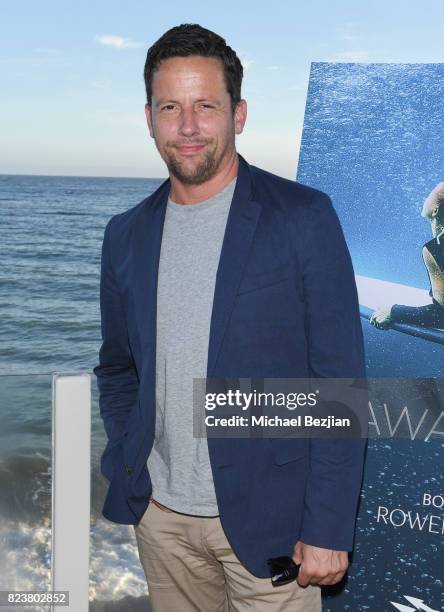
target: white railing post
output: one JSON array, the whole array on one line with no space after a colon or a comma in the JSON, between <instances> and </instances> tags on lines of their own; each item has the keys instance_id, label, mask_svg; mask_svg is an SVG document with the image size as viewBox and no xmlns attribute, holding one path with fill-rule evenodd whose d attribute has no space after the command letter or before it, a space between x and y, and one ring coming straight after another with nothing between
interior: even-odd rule
<instances>
[{"instance_id":1,"label":"white railing post","mask_svg":"<svg viewBox=\"0 0 444 612\"><path fill-rule=\"evenodd\" d=\"M90 520L90 447L91 415L91 379L88 373L72 374L53 374L52 385L52 541L51 561L52 591L69 591L69 607L53 605L51 610L73 610L77 612L88 612L89 604L89 542Z\"/></svg>"}]
</instances>

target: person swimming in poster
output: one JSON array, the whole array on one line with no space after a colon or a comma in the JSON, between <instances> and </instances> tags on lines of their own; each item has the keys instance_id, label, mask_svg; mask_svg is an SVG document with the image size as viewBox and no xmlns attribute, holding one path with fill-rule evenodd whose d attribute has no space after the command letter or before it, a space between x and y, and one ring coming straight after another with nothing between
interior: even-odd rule
<instances>
[{"instance_id":1,"label":"person swimming in poster","mask_svg":"<svg viewBox=\"0 0 444 612\"><path fill-rule=\"evenodd\" d=\"M433 189L425 200L421 212L421 216L430 222L433 238L423 245L422 256L429 277L430 287L429 293L433 303L422 306L411 306L399 304L394 304L387 308L381 308L374 311L370 318L370 323L379 329L388 330L393 323L406 323L413 325L431 328L444 328L444 182L440 182Z\"/></svg>"}]
</instances>

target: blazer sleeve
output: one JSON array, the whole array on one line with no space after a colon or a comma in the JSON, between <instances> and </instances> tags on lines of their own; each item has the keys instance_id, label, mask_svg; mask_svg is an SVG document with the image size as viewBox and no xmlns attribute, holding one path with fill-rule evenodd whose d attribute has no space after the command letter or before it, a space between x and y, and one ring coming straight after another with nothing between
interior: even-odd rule
<instances>
[{"instance_id":1,"label":"blazer sleeve","mask_svg":"<svg viewBox=\"0 0 444 612\"><path fill-rule=\"evenodd\" d=\"M309 205L303 208L304 219L300 236L300 252L303 291L306 317L306 331L310 376L332 378L365 378L365 362L363 336L359 311L359 304L352 263L339 220L330 197L317 190ZM352 550L355 521L362 479L366 438L329 438L310 438L310 465L305 497L304 512L300 540L305 543L324 548L339 550Z\"/></svg>"},{"instance_id":2,"label":"blazer sleeve","mask_svg":"<svg viewBox=\"0 0 444 612\"><path fill-rule=\"evenodd\" d=\"M99 363L93 370L97 378L97 383L99 391L99 403L100 413L108 439L108 443L101 460L102 473L111 481L114 454L125 435L129 414L136 400L139 386L139 381L128 338L126 319L112 265L110 254L110 233L115 216L108 223L105 229L102 248L100 286L100 302L102 342L99 352Z\"/></svg>"}]
</instances>

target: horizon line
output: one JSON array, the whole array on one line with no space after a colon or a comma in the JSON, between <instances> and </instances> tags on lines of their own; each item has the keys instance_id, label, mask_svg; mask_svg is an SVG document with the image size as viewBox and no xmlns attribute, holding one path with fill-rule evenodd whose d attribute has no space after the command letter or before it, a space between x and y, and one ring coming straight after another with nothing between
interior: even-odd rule
<instances>
[{"instance_id":1,"label":"horizon line","mask_svg":"<svg viewBox=\"0 0 444 612\"><path fill-rule=\"evenodd\" d=\"M120 176L98 175L85 175L73 174L69 175L63 174L39 174L17 173L0 173L0 177L6 177L10 176L15 177L27 177L66 178L95 178L122 179L153 180L160 180L164 181L170 177L155 177L133 176Z\"/></svg>"}]
</instances>

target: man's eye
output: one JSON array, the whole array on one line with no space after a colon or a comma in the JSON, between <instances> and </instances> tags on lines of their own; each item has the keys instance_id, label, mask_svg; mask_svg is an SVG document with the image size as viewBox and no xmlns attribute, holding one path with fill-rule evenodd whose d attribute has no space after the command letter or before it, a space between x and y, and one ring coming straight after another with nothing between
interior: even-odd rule
<instances>
[{"instance_id":1,"label":"man's eye","mask_svg":"<svg viewBox=\"0 0 444 612\"><path fill-rule=\"evenodd\" d=\"M171 105L165 105L163 108L162 106L162 110L172 110L176 107L174 105L170 104Z\"/></svg>"},{"instance_id":2,"label":"man's eye","mask_svg":"<svg viewBox=\"0 0 444 612\"><path fill-rule=\"evenodd\" d=\"M201 106L205 108L212 108L214 107L210 104L202 104Z\"/></svg>"}]
</instances>

